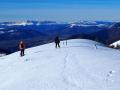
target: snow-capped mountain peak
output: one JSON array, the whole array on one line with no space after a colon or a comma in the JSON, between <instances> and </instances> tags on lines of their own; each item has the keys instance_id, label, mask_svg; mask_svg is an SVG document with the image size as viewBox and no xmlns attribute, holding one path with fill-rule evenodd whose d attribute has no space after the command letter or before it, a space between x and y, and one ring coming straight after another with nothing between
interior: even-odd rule
<instances>
[{"instance_id":1,"label":"snow-capped mountain peak","mask_svg":"<svg viewBox=\"0 0 120 90\"><path fill-rule=\"evenodd\" d=\"M80 21L78 22L70 23L70 27L72 28L76 26L81 27L95 27L93 26L100 27L108 27L110 25L106 23L108 22L93 21Z\"/></svg>"}]
</instances>

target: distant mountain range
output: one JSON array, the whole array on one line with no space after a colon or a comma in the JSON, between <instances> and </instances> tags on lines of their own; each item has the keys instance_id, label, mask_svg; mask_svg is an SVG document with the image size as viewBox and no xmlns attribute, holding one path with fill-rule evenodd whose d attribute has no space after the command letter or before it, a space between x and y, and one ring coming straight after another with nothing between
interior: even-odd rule
<instances>
[{"instance_id":1,"label":"distant mountain range","mask_svg":"<svg viewBox=\"0 0 120 90\"><path fill-rule=\"evenodd\" d=\"M26 43L26 47L32 47L38 45L44 44L46 43L53 42L55 37L58 36L59 36L61 40L69 39L73 39L82 38L87 39L96 40L105 44L109 44L118 40L120 40L120 23L111 22L97 21L82 21L71 23L62 22L48 21L26 21L22 22L0 22L0 52L6 51L5 52L9 53L8 54L16 51L20 49L18 49L18 44L20 40L24 40Z\"/></svg>"}]
</instances>

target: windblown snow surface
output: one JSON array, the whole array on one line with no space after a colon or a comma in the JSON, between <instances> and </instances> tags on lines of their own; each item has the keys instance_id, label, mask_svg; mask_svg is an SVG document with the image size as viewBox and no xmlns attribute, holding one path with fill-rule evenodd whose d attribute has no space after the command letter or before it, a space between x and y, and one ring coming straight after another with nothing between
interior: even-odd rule
<instances>
[{"instance_id":1,"label":"windblown snow surface","mask_svg":"<svg viewBox=\"0 0 120 90\"><path fill-rule=\"evenodd\" d=\"M120 51L112 49L110 49L96 42L88 40L81 40L78 39L74 40L70 40L69 39L67 47L64 40L64 46L62 41L61 43L61 47L60 49L56 49L54 43L52 43L44 45L31 48L26 50L26 54L24 57L20 57L19 52L14 53L10 55L6 56L0 58L0 90L120 90ZM97 48L94 46L97 45Z\"/></svg>"},{"instance_id":2,"label":"windblown snow surface","mask_svg":"<svg viewBox=\"0 0 120 90\"><path fill-rule=\"evenodd\" d=\"M115 47L117 47L117 45L120 45L120 40L118 41L117 41L111 44L112 45Z\"/></svg>"}]
</instances>

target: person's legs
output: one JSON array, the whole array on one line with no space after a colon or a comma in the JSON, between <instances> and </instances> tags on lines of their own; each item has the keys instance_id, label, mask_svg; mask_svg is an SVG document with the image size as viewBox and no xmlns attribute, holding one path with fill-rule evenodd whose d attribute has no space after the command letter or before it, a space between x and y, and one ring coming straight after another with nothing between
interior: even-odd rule
<instances>
[{"instance_id":1,"label":"person's legs","mask_svg":"<svg viewBox=\"0 0 120 90\"><path fill-rule=\"evenodd\" d=\"M22 48L20 51L20 56L22 56Z\"/></svg>"},{"instance_id":2,"label":"person's legs","mask_svg":"<svg viewBox=\"0 0 120 90\"><path fill-rule=\"evenodd\" d=\"M22 51L22 55L24 56L24 48Z\"/></svg>"},{"instance_id":3,"label":"person's legs","mask_svg":"<svg viewBox=\"0 0 120 90\"><path fill-rule=\"evenodd\" d=\"M58 47L60 48L60 43L58 43Z\"/></svg>"},{"instance_id":4,"label":"person's legs","mask_svg":"<svg viewBox=\"0 0 120 90\"><path fill-rule=\"evenodd\" d=\"M54 44L56 44L55 46L57 49L57 43Z\"/></svg>"},{"instance_id":5,"label":"person's legs","mask_svg":"<svg viewBox=\"0 0 120 90\"><path fill-rule=\"evenodd\" d=\"M58 48L59 47L60 49L60 43L56 43L56 46L54 47Z\"/></svg>"},{"instance_id":6,"label":"person's legs","mask_svg":"<svg viewBox=\"0 0 120 90\"><path fill-rule=\"evenodd\" d=\"M21 51L20 55L23 56L24 56L24 49L21 49Z\"/></svg>"}]
</instances>

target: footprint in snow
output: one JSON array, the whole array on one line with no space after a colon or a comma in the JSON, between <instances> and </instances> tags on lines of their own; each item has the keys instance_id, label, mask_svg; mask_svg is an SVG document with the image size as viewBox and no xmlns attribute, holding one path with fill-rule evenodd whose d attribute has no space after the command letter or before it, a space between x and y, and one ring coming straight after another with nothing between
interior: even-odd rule
<instances>
[{"instance_id":1,"label":"footprint in snow","mask_svg":"<svg viewBox=\"0 0 120 90\"><path fill-rule=\"evenodd\" d=\"M115 72L116 71L109 71L109 73L107 75L106 81L112 81L113 83L113 80L111 78Z\"/></svg>"},{"instance_id":2,"label":"footprint in snow","mask_svg":"<svg viewBox=\"0 0 120 90\"><path fill-rule=\"evenodd\" d=\"M30 61L32 59L25 59L25 61Z\"/></svg>"},{"instance_id":3,"label":"footprint in snow","mask_svg":"<svg viewBox=\"0 0 120 90\"><path fill-rule=\"evenodd\" d=\"M108 72L107 77L110 77L114 75L112 74L116 71L109 71L109 74Z\"/></svg>"}]
</instances>

